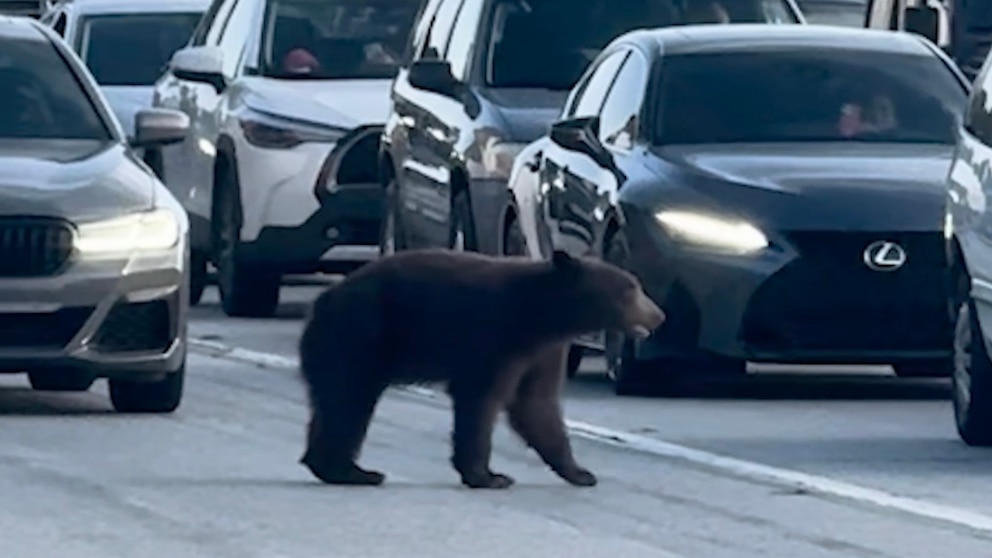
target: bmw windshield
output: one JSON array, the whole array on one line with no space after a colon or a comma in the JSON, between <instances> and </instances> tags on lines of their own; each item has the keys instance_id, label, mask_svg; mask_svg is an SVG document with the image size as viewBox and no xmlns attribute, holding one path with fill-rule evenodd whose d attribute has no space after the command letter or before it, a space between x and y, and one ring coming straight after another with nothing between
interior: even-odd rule
<instances>
[{"instance_id":1,"label":"bmw windshield","mask_svg":"<svg viewBox=\"0 0 992 558\"><path fill-rule=\"evenodd\" d=\"M86 91L66 61L46 38L15 36L0 37L0 108L0 139L69 139L110 141L111 134Z\"/></svg>"},{"instance_id":2,"label":"bmw windshield","mask_svg":"<svg viewBox=\"0 0 992 558\"><path fill-rule=\"evenodd\" d=\"M706 144L748 142L808 142L855 141L954 144L955 127L967 104L967 90L937 56L837 49L827 50L798 49L789 51L690 54L666 57L663 65L660 119L656 141L660 144Z\"/></svg>"}]
</instances>

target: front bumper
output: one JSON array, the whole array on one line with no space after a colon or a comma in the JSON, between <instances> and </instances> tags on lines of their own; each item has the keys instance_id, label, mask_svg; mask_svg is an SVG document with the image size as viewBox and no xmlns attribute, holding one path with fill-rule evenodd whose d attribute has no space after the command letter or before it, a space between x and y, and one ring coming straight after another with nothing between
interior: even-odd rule
<instances>
[{"instance_id":1,"label":"front bumper","mask_svg":"<svg viewBox=\"0 0 992 558\"><path fill-rule=\"evenodd\" d=\"M650 215L636 214L628 218L627 232L631 251L628 265L643 283L646 291L667 312L668 321L635 349L639 358L683 355L698 351L758 362L820 364L889 364L918 359L945 358L951 354L953 332L945 296L946 262L942 235L939 231L920 233L844 232L783 232L783 241L755 256L723 256L690 252L672 245ZM861 262L865 246L879 239L895 240L905 247L910 257L902 268L891 272L872 271Z\"/></svg>"},{"instance_id":2,"label":"front bumper","mask_svg":"<svg viewBox=\"0 0 992 558\"><path fill-rule=\"evenodd\" d=\"M338 271L341 264L363 263L377 258L384 195L378 172L378 150L382 126L368 125L354 129L339 140L326 156L317 156L318 143L298 148L307 155L305 168L294 171L294 178L278 182L281 193L277 196L274 190L264 202L264 209L256 225L257 234L246 237L244 230L238 256L245 261L284 273L310 273L320 271ZM247 182L252 175L244 172L272 158L275 151L252 148L269 155L242 161L242 182ZM311 170L311 161L319 166Z\"/></svg>"},{"instance_id":3,"label":"front bumper","mask_svg":"<svg viewBox=\"0 0 992 558\"><path fill-rule=\"evenodd\" d=\"M87 371L96 377L123 378L145 377L153 379L182 368L186 355L188 292L182 259L176 255L171 266L154 269L144 268L135 271L134 262L74 262L57 275L19 278L0 277L0 372L13 373L26 371L68 368Z\"/></svg>"}]
</instances>

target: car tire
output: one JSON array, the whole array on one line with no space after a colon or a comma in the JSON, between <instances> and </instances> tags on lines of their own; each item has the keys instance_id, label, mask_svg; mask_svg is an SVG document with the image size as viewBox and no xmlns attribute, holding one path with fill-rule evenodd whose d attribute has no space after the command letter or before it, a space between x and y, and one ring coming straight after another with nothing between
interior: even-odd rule
<instances>
[{"instance_id":1,"label":"car tire","mask_svg":"<svg viewBox=\"0 0 992 558\"><path fill-rule=\"evenodd\" d=\"M179 407L183 395L185 379L185 365L177 371L170 373L163 379L150 382L145 382L117 379L110 379L108 383L111 402L115 410L122 413L171 413Z\"/></svg>"},{"instance_id":2,"label":"car tire","mask_svg":"<svg viewBox=\"0 0 992 558\"><path fill-rule=\"evenodd\" d=\"M216 255L217 281L222 307L226 315L233 317L272 317L278 308L281 286L281 278L279 274L261 270L254 266L249 266L239 257L240 245L240 214L238 201L239 185L233 170L228 169L222 175L219 194L214 202L221 205L215 209L215 217L212 222Z\"/></svg>"},{"instance_id":3,"label":"car tire","mask_svg":"<svg viewBox=\"0 0 992 558\"><path fill-rule=\"evenodd\" d=\"M954 372L952 376L952 397L956 428L961 439L970 446L992 446L992 363L973 301L969 298L959 306L955 325L954 356Z\"/></svg>"},{"instance_id":4,"label":"car tire","mask_svg":"<svg viewBox=\"0 0 992 558\"><path fill-rule=\"evenodd\" d=\"M937 378L952 377L954 364L951 358L945 359L928 359L898 363L892 365L896 375L901 378Z\"/></svg>"},{"instance_id":5,"label":"car tire","mask_svg":"<svg viewBox=\"0 0 992 558\"><path fill-rule=\"evenodd\" d=\"M189 302L190 306L198 305L201 300L208 282L208 273L207 268L208 258L203 254L198 251L193 251L191 255L190 264L190 275Z\"/></svg>"},{"instance_id":6,"label":"car tire","mask_svg":"<svg viewBox=\"0 0 992 558\"><path fill-rule=\"evenodd\" d=\"M95 375L84 371L73 369L47 369L28 372L29 382L33 390L40 391L73 392L83 392L89 390L95 380Z\"/></svg>"},{"instance_id":7,"label":"car tire","mask_svg":"<svg viewBox=\"0 0 992 558\"><path fill-rule=\"evenodd\" d=\"M383 209L380 228L379 249L380 257L388 256L407 249L404 232L400 223L400 210L398 185L395 177L390 177L389 181L384 188Z\"/></svg>"},{"instance_id":8,"label":"car tire","mask_svg":"<svg viewBox=\"0 0 992 558\"><path fill-rule=\"evenodd\" d=\"M477 251L477 238L471 211L470 201L467 190L463 189L452 198L450 213L449 241L448 245L450 249L458 251Z\"/></svg>"}]
</instances>

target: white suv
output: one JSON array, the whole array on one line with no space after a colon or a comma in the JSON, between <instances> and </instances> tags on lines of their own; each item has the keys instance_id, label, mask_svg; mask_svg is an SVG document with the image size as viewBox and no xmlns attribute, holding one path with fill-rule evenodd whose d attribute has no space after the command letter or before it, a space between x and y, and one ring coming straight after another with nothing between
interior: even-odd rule
<instances>
[{"instance_id":1,"label":"white suv","mask_svg":"<svg viewBox=\"0 0 992 558\"><path fill-rule=\"evenodd\" d=\"M190 214L195 271L205 277L207 260L215 263L224 312L231 316L270 316L277 308L282 274L346 271L377 256L382 194L376 165L383 122L388 114L390 85L404 57L407 40L422 0L213 0L186 48L175 53L168 70L155 85L154 106L179 109L191 117L191 133L181 145L165 148L149 161Z\"/></svg>"}]
</instances>

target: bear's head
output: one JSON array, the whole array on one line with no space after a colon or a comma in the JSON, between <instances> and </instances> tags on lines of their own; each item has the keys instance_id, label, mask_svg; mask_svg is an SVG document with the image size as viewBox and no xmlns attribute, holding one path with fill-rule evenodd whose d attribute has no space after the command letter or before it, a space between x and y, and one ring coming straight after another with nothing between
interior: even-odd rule
<instances>
[{"instance_id":1,"label":"bear's head","mask_svg":"<svg viewBox=\"0 0 992 558\"><path fill-rule=\"evenodd\" d=\"M574 258L563 251L555 250L551 264L563 290L564 299L571 303L571 307L565 310L575 322L588 331L605 330L619 331L632 338L643 339L664 322L665 314L645 293L638 279L630 273L616 266L601 260L590 258Z\"/></svg>"}]
</instances>

